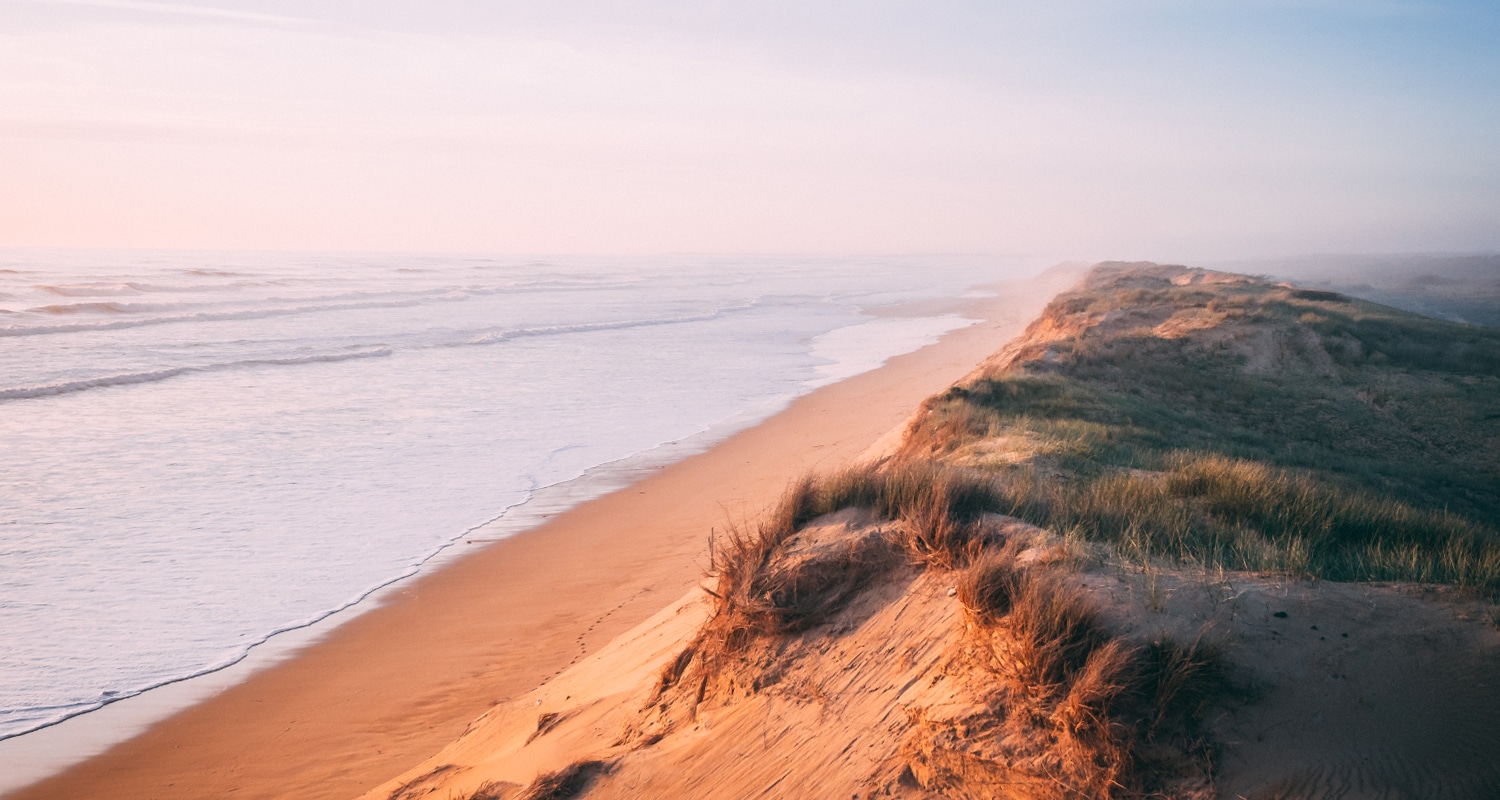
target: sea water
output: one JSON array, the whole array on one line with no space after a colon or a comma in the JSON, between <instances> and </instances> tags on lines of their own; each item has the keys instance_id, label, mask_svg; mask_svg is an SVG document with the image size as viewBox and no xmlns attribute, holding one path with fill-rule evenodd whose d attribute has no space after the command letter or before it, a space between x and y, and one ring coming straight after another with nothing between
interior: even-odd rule
<instances>
[{"instance_id":1,"label":"sea water","mask_svg":"<svg viewBox=\"0 0 1500 800\"><path fill-rule=\"evenodd\" d=\"M816 386L871 368L968 322L957 315L873 317L866 310L906 300L957 295L973 284L1006 277L994 259L821 259L700 257L585 259L89 252L0 254L0 716L0 739L18 736L164 684L221 669L279 632L337 621L376 589L411 575L474 528L521 511L528 498L601 466L707 431L723 433L768 415Z\"/></svg>"}]
</instances>

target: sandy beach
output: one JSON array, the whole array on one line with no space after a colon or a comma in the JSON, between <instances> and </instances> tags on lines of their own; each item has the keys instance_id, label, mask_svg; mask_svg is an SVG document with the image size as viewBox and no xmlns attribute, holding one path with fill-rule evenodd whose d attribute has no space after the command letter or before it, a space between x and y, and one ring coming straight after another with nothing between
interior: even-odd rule
<instances>
[{"instance_id":1,"label":"sandy beach","mask_svg":"<svg viewBox=\"0 0 1500 800\"><path fill-rule=\"evenodd\" d=\"M682 595L702 574L710 529L751 516L771 503L791 480L807 471L852 463L905 419L923 399L951 384L1016 334L1072 276L1051 273L1029 283L997 285L997 297L964 301L956 309L982 321L880 368L803 396L774 417L623 489L560 514L540 527L492 544L408 584L379 607L337 628L319 644L81 764L10 796L18 798L143 798L260 797L346 798L358 795L427 759L493 704L529 691Z\"/></svg>"}]
</instances>

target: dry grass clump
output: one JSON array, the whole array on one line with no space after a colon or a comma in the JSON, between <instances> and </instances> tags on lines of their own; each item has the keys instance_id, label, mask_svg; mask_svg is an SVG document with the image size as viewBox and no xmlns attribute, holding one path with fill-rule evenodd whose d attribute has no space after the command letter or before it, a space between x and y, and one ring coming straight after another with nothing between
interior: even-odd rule
<instances>
[{"instance_id":1,"label":"dry grass clump","mask_svg":"<svg viewBox=\"0 0 1500 800\"><path fill-rule=\"evenodd\" d=\"M1080 593L1069 585L1064 577L1048 572L1026 570L1018 573L1019 579L1009 612L996 625L1005 635L991 638L991 655L998 670L1024 686L1032 695L1049 697L1065 692L1096 653L1111 640Z\"/></svg>"},{"instance_id":2,"label":"dry grass clump","mask_svg":"<svg viewBox=\"0 0 1500 800\"><path fill-rule=\"evenodd\" d=\"M890 563L888 545L878 537L870 536L839 541L817 548L793 548L792 534L764 526L752 534L733 528L714 540L710 547L711 574L717 578L716 587L708 590L715 600L714 618L722 624L729 648L734 648L751 636L801 632L823 621L838 610L863 586L867 579Z\"/></svg>"},{"instance_id":3,"label":"dry grass clump","mask_svg":"<svg viewBox=\"0 0 1500 800\"><path fill-rule=\"evenodd\" d=\"M854 506L871 508L885 518L900 521L892 532L894 542L917 562L943 568L963 567L989 540L981 522L982 514L1000 509L1002 501L990 475L927 461L905 461L887 469L855 468L830 476L818 484L821 506L828 510Z\"/></svg>"},{"instance_id":4,"label":"dry grass clump","mask_svg":"<svg viewBox=\"0 0 1500 800\"><path fill-rule=\"evenodd\" d=\"M887 519L898 519L910 510L922 505L938 505L957 522L976 520L981 514L997 508L997 496L989 475L928 461L907 461L887 468L855 467L823 478L813 483L821 514L847 507L868 507Z\"/></svg>"},{"instance_id":5,"label":"dry grass clump","mask_svg":"<svg viewBox=\"0 0 1500 800\"><path fill-rule=\"evenodd\" d=\"M515 785L488 780L463 799L466 800L505 800L505 789L511 787Z\"/></svg>"},{"instance_id":6,"label":"dry grass clump","mask_svg":"<svg viewBox=\"0 0 1500 800\"><path fill-rule=\"evenodd\" d=\"M404 783L391 792L386 800L414 800L418 798L428 796L433 790L433 783L440 780L443 776L457 768L452 764L443 764L435 767L423 774ZM472 800L491 800L477 793Z\"/></svg>"},{"instance_id":7,"label":"dry grass clump","mask_svg":"<svg viewBox=\"0 0 1500 800\"><path fill-rule=\"evenodd\" d=\"M858 466L823 476L807 476L790 486L773 510L764 517L756 529L756 535L773 546L789 537L817 517L851 507L868 508L884 519L923 518L930 523L942 519L957 529L975 521L983 514L998 507L999 499L989 475L972 470L966 470L929 461L908 461L886 468Z\"/></svg>"},{"instance_id":8,"label":"dry grass clump","mask_svg":"<svg viewBox=\"0 0 1500 800\"><path fill-rule=\"evenodd\" d=\"M710 570L713 610L709 621L686 650L664 669L649 704L654 705L691 675L697 682L696 700L759 680L754 645L780 635L799 633L820 624L841 609L879 574L892 568L903 550L914 563L950 568L964 565L988 541L979 517L994 506L994 492L981 474L922 463L909 463L886 471L862 466L823 477L806 477L789 487L776 507L752 529L734 525L710 539ZM850 507L868 508L884 519L897 521L883 536L836 537L826 542L805 542L799 534L809 522L821 516ZM725 671L735 663L744 668Z\"/></svg>"},{"instance_id":9,"label":"dry grass clump","mask_svg":"<svg viewBox=\"0 0 1500 800\"><path fill-rule=\"evenodd\" d=\"M955 588L957 597L972 620L986 626L993 625L1010 612L1016 597L1021 591L1024 578L1021 570L1016 563L1016 546L1009 546L1004 550L986 552L974 560L971 566L961 574Z\"/></svg>"},{"instance_id":10,"label":"dry grass clump","mask_svg":"<svg viewBox=\"0 0 1500 800\"><path fill-rule=\"evenodd\" d=\"M1193 796L1208 791L1211 764L1196 727L1205 707L1229 691L1219 655L1198 643L1186 647L1166 637L1141 645L1108 632L1077 587L1056 571L1018 565L1014 548L983 553L961 576L957 592L972 624L974 646L981 667L992 676L988 716L969 717L958 724L919 724L904 750L923 786L972 793L976 787L1025 786L1028 797L1099 798Z\"/></svg>"},{"instance_id":11,"label":"dry grass clump","mask_svg":"<svg viewBox=\"0 0 1500 800\"><path fill-rule=\"evenodd\" d=\"M923 402L916 416L903 437L900 455L906 458L930 458L950 453L968 441L992 435L992 415L973 404L955 401L965 398L965 390L958 386L943 394L937 395Z\"/></svg>"},{"instance_id":12,"label":"dry grass clump","mask_svg":"<svg viewBox=\"0 0 1500 800\"><path fill-rule=\"evenodd\" d=\"M952 495L952 479L942 475L931 491L916 499L902 511L898 526L893 529L893 541L916 561L949 570L968 564L985 543L985 531L977 518L967 518L955 513L955 499Z\"/></svg>"},{"instance_id":13,"label":"dry grass clump","mask_svg":"<svg viewBox=\"0 0 1500 800\"><path fill-rule=\"evenodd\" d=\"M752 531L733 525L710 541L710 576L715 579L713 626L732 650L754 636L799 632L820 623L850 599L873 575L889 566L892 545L917 563L945 568L964 567L994 539L981 524L982 515L998 508L1003 498L988 475L929 462L906 462L889 469L857 467L822 477L807 476L791 486L777 505ZM896 521L885 541L870 536L810 547L798 541L798 533L811 520L850 507L868 508L883 519Z\"/></svg>"},{"instance_id":14,"label":"dry grass clump","mask_svg":"<svg viewBox=\"0 0 1500 800\"><path fill-rule=\"evenodd\" d=\"M897 561L891 543L882 535L838 536L819 542L804 541L799 535L806 523L828 512L825 489L813 478L805 478L789 488L779 504L753 530L734 525L711 538L709 574L712 616L685 650L663 670L647 706L661 705L664 696L694 677L697 688L691 706L712 694L730 692L743 684L755 685L768 657L755 647L778 636L799 633L824 622Z\"/></svg>"},{"instance_id":15,"label":"dry grass clump","mask_svg":"<svg viewBox=\"0 0 1500 800\"><path fill-rule=\"evenodd\" d=\"M1140 655L1139 688L1141 697L1149 699L1148 708L1155 711L1149 722L1149 730L1154 731L1172 723L1199 719L1209 706L1235 691L1227 677L1222 655L1216 647L1198 641L1185 645L1168 637L1160 637L1147 645Z\"/></svg>"},{"instance_id":16,"label":"dry grass clump","mask_svg":"<svg viewBox=\"0 0 1500 800\"><path fill-rule=\"evenodd\" d=\"M607 769L607 764L599 761L580 761L569 765L558 771L542 774L515 800L566 800L580 795L599 774Z\"/></svg>"}]
</instances>

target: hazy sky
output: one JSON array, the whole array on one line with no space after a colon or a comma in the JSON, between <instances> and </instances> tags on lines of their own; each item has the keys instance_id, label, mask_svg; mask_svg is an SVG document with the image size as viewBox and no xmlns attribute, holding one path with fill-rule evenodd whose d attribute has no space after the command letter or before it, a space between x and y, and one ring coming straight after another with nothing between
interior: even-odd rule
<instances>
[{"instance_id":1,"label":"hazy sky","mask_svg":"<svg viewBox=\"0 0 1500 800\"><path fill-rule=\"evenodd\" d=\"M1137 2L814 2L391 0L0 0L0 246L89 246L598 253L686 251L843 253L984 252L1094 258L1218 258L1320 251L1366 252L1500 249L1500 4L1365 0L1141 0Z\"/></svg>"}]
</instances>

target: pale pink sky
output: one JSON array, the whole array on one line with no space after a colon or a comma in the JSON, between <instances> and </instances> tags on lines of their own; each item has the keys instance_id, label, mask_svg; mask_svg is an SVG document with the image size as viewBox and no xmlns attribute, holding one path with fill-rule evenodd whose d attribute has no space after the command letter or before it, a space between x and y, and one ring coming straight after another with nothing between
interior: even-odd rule
<instances>
[{"instance_id":1,"label":"pale pink sky","mask_svg":"<svg viewBox=\"0 0 1500 800\"><path fill-rule=\"evenodd\" d=\"M527 252L1001 252L1096 257L1238 257L1314 251L1469 250L1500 248L1500 58L1498 12L1488 3L1219 2L1013 3L1000 2L632 3L352 2L138 2L131 0L0 0L0 247L159 247Z\"/></svg>"}]
</instances>

